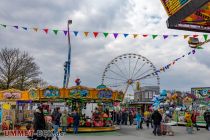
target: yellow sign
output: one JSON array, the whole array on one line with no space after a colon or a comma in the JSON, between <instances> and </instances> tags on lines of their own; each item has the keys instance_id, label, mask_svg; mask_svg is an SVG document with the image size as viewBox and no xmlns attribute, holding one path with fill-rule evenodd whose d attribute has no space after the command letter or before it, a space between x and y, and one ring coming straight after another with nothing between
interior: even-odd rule
<instances>
[{"instance_id":1,"label":"yellow sign","mask_svg":"<svg viewBox=\"0 0 210 140\"><path fill-rule=\"evenodd\" d=\"M6 103L2 105L2 108L5 110L10 110L11 107L10 104Z\"/></svg>"},{"instance_id":2,"label":"yellow sign","mask_svg":"<svg viewBox=\"0 0 210 140\"><path fill-rule=\"evenodd\" d=\"M168 15L170 16L174 14L180 10L184 5L191 1L192 0L161 0L162 3Z\"/></svg>"}]
</instances>

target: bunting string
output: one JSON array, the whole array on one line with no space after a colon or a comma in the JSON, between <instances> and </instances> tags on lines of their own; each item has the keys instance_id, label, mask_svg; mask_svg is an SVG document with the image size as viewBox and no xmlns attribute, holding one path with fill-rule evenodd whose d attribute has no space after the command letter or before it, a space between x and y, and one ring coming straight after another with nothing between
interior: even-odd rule
<instances>
[{"instance_id":1,"label":"bunting string","mask_svg":"<svg viewBox=\"0 0 210 140\"><path fill-rule=\"evenodd\" d=\"M208 40L208 34L204 34L196 35L198 34L186 35L178 35L160 34L139 34L121 33L101 32L93 31L95 32L85 31L70 31L70 34L75 35L73 36L78 37L79 34L85 36L83 37L88 37L92 36L95 38L99 37L100 35L106 38L109 36L115 38L113 39L117 39L120 36L124 37L122 38L127 38L129 37L134 39L139 38L150 38L154 40L155 39L159 38L163 38L164 40L169 38L172 37L174 38L181 37L184 39L186 39L190 37L195 37L193 38L199 37L203 37L205 41ZM60 33L61 33L65 36L66 36L68 32L67 30L55 29L47 28L29 27L14 25L12 25L0 24L0 27L7 29L9 26L9 28L13 28L17 30L22 30L27 31L31 30L35 32L42 32L46 34L49 34L50 32L56 35L57 35Z\"/></svg>"},{"instance_id":2,"label":"bunting string","mask_svg":"<svg viewBox=\"0 0 210 140\"><path fill-rule=\"evenodd\" d=\"M162 67L154 72L147 75L141 78L146 78L152 76L158 75L159 73L164 72L167 70L168 70L173 66L179 61L185 57L191 55L195 54L196 52L196 51L194 48L193 50L185 54L180 57L179 57L172 61L168 64ZM138 80L140 79L135 79Z\"/></svg>"}]
</instances>

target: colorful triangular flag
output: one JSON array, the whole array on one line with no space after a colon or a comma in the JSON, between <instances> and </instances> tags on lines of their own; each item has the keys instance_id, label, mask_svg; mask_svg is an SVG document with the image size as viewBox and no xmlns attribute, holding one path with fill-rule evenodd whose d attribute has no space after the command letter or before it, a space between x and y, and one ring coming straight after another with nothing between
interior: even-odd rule
<instances>
[{"instance_id":1,"label":"colorful triangular flag","mask_svg":"<svg viewBox=\"0 0 210 140\"><path fill-rule=\"evenodd\" d=\"M49 29L43 29L43 31L47 34Z\"/></svg>"},{"instance_id":2,"label":"colorful triangular flag","mask_svg":"<svg viewBox=\"0 0 210 140\"><path fill-rule=\"evenodd\" d=\"M99 33L97 32L93 32L95 39L97 37Z\"/></svg>"},{"instance_id":3,"label":"colorful triangular flag","mask_svg":"<svg viewBox=\"0 0 210 140\"><path fill-rule=\"evenodd\" d=\"M165 39L168 38L168 35L163 35L164 40Z\"/></svg>"},{"instance_id":4,"label":"colorful triangular flag","mask_svg":"<svg viewBox=\"0 0 210 140\"><path fill-rule=\"evenodd\" d=\"M54 30L52 31L56 34L54 35L57 35L58 31L59 30Z\"/></svg>"},{"instance_id":5,"label":"colorful triangular flag","mask_svg":"<svg viewBox=\"0 0 210 140\"><path fill-rule=\"evenodd\" d=\"M17 29L18 29L18 26L12 26Z\"/></svg>"},{"instance_id":6,"label":"colorful triangular flag","mask_svg":"<svg viewBox=\"0 0 210 140\"><path fill-rule=\"evenodd\" d=\"M173 37L178 37L180 35L173 35Z\"/></svg>"},{"instance_id":7,"label":"colorful triangular flag","mask_svg":"<svg viewBox=\"0 0 210 140\"><path fill-rule=\"evenodd\" d=\"M138 35L139 34L133 34L133 36L135 39Z\"/></svg>"},{"instance_id":8,"label":"colorful triangular flag","mask_svg":"<svg viewBox=\"0 0 210 140\"><path fill-rule=\"evenodd\" d=\"M206 42L208 40L208 36L209 35L205 34L203 36Z\"/></svg>"},{"instance_id":9,"label":"colorful triangular flag","mask_svg":"<svg viewBox=\"0 0 210 140\"><path fill-rule=\"evenodd\" d=\"M8 25L1 24L2 26L6 28L7 26Z\"/></svg>"},{"instance_id":10,"label":"colorful triangular flag","mask_svg":"<svg viewBox=\"0 0 210 140\"><path fill-rule=\"evenodd\" d=\"M198 37L198 35L193 35L193 39L194 38Z\"/></svg>"},{"instance_id":11,"label":"colorful triangular flag","mask_svg":"<svg viewBox=\"0 0 210 140\"><path fill-rule=\"evenodd\" d=\"M75 36L77 36L79 32L77 31L73 31Z\"/></svg>"},{"instance_id":12,"label":"colorful triangular flag","mask_svg":"<svg viewBox=\"0 0 210 140\"><path fill-rule=\"evenodd\" d=\"M68 32L67 30L63 30L64 35L66 36Z\"/></svg>"},{"instance_id":13,"label":"colorful triangular flag","mask_svg":"<svg viewBox=\"0 0 210 140\"><path fill-rule=\"evenodd\" d=\"M152 38L154 39L159 35L152 35Z\"/></svg>"},{"instance_id":14,"label":"colorful triangular flag","mask_svg":"<svg viewBox=\"0 0 210 140\"><path fill-rule=\"evenodd\" d=\"M105 32L103 33L105 38L107 37L109 33Z\"/></svg>"},{"instance_id":15,"label":"colorful triangular flag","mask_svg":"<svg viewBox=\"0 0 210 140\"><path fill-rule=\"evenodd\" d=\"M38 30L38 28L33 28L33 29L36 33Z\"/></svg>"},{"instance_id":16,"label":"colorful triangular flag","mask_svg":"<svg viewBox=\"0 0 210 140\"><path fill-rule=\"evenodd\" d=\"M118 34L119 33L113 33L115 40L117 38Z\"/></svg>"},{"instance_id":17,"label":"colorful triangular flag","mask_svg":"<svg viewBox=\"0 0 210 140\"><path fill-rule=\"evenodd\" d=\"M143 37L147 37L149 35L145 34L144 33Z\"/></svg>"},{"instance_id":18,"label":"colorful triangular flag","mask_svg":"<svg viewBox=\"0 0 210 140\"><path fill-rule=\"evenodd\" d=\"M192 50L192 54L195 54L196 51L194 50Z\"/></svg>"},{"instance_id":19,"label":"colorful triangular flag","mask_svg":"<svg viewBox=\"0 0 210 140\"><path fill-rule=\"evenodd\" d=\"M129 34L124 34L125 39Z\"/></svg>"},{"instance_id":20,"label":"colorful triangular flag","mask_svg":"<svg viewBox=\"0 0 210 140\"><path fill-rule=\"evenodd\" d=\"M27 30L27 27L21 27L25 30Z\"/></svg>"},{"instance_id":21,"label":"colorful triangular flag","mask_svg":"<svg viewBox=\"0 0 210 140\"><path fill-rule=\"evenodd\" d=\"M188 35L184 35L184 39L185 39L190 36Z\"/></svg>"},{"instance_id":22,"label":"colorful triangular flag","mask_svg":"<svg viewBox=\"0 0 210 140\"><path fill-rule=\"evenodd\" d=\"M90 32L84 32L84 35L87 37L89 33Z\"/></svg>"}]
</instances>

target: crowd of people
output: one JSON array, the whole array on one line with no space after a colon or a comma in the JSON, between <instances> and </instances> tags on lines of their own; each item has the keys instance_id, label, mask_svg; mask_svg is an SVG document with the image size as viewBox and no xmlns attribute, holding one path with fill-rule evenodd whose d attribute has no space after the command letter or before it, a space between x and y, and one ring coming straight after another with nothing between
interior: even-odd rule
<instances>
[{"instance_id":1,"label":"crowd of people","mask_svg":"<svg viewBox=\"0 0 210 140\"><path fill-rule=\"evenodd\" d=\"M169 114L171 113L167 111L165 112L161 112L157 110L150 111L146 111L143 113L139 111L130 111L126 110L122 111L115 111L111 112L112 116L112 121L113 119L114 124L121 125L128 125L127 121L128 122L129 120L129 125L136 125L136 129L143 129L143 128L142 124L145 123L147 128L154 128L153 133L155 136L164 134L168 132L171 134L169 135L174 135L173 130L172 132L171 127L167 126L164 128L163 124L170 123L170 122L172 119L172 114ZM198 132L200 130L198 125L197 124L196 120L197 116L197 112L195 110L190 113L190 120L192 123L192 127L195 127ZM206 122L206 129L210 131L210 110L206 110L206 111L204 114L204 119Z\"/></svg>"},{"instance_id":2,"label":"crowd of people","mask_svg":"<svg viewBox=\"0 0 210 140\"><path fill-rule=\"evenodd\" d=\"M40 106L35 110L34 115L33 127L35 135L30 139L45 140L50 140L53 138L50 136L46 137L42 136L43 137L37 136L37 134L36 133L39 131L47 130L51 131L53 128L53 132L56 137L57 140L59 140L59 129L61 126L63 134L64 132L65 134L68 126L69 126L68 117L69 119L67 111L65 109L62 113L59 107L55 108L51 116L45 116L43 112L43 108ZM80 116L76 110L75 109L71 115L71 118L74 120L71 120L73 125L73 130L74 134L76 134L78 133L78 129L80 121Z\"/></svg>"},{"instance_id":3,"label":"crowd of people","mask_svg":"<svg viewBox=\"0 0 210 140\"><path fill-rule=\"evenodd\" d=\"M142 111L131 111L133 110L116 111L114 110L109 113L112 118L111 119L113 123L113 124L120 125L136 125L136 129L143 129L143 123L145 123L147 128L153 128L153 134L159 136L163 134L163 129L161 124L164 123L169 123L172 118L172 115L166 111L165 113L157 111L159 110L140 112ZM69 127L69 122L71 122L70 124L73 124L73 130L74 134L78 134L78 128L80 125L81 116L79 114L75 109L71 115L71 120L69 120L69 115L67 111L65 109L62 113L60 109L61 108L55 108L51 115L52 116L44 116L43 109L42 107L38 107L35 111L34 113L34 117L33 128L35 133L39 130L53 130L54 135L59 133L59 128L62 128L62 132L66 132L67 128ZM204 121L205 119L207 125L206 129L210 131L210 110L206 110L204 114ZM197 130L198 131L200 130L196 122L197 112L193 111L190 118L192 123L193 123ZM52 139L52 137L38 137L34 136L33 138L35 138L38 140L48 139ZM93 116L98 116L94 114L97 114L97 109L93 114ZM59 140L59 136L57 134L55 139Z\"/></svg>"}]
</instances>

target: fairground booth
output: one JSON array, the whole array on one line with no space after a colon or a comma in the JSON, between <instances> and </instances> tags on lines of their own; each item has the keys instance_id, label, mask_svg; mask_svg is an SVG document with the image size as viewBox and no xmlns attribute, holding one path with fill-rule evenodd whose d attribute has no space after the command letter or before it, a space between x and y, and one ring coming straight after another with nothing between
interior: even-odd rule
<instances>
[{"instance_id":1,"label":"fairground booth","mask_svg":"<svg viewBox=\"0 0 210 140\"><path fill-rule=\"evenodd\" d=\"M2 130L21 129L32 129L33 115L35 110L38 106L42 106L46 118L50 117L55 107L60 107L62 111L66 110L68 113L68 121L69 131L72 131L71 127L73 122L71 114L73 110L77 110L81 114L81 119L80 126L85 128L79 128L83 131L92 131L92 129L86 129L89 128L94 128L94 131L103 131L103 128L108 131L109 130L116 130L112 123L110 114L109 112L110 106L114 106L115 104L123 101L124 95L122 92L114 91L110 89L105 86L98 86L98 88L91 88L83 86L78 85L67 89L65 88L60 88L52 86L42 89L31 89L27 91L23 91L12 89L0 91L0 102L1 108L0 115L0 119L2 126ZM91 109L87 110L88 105L93 107ZM107 127L110 128L112 129L107 129ZM90 114L92 115L85 115Z\"/></svg>"}]
</instances>

